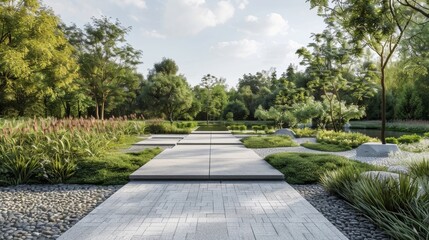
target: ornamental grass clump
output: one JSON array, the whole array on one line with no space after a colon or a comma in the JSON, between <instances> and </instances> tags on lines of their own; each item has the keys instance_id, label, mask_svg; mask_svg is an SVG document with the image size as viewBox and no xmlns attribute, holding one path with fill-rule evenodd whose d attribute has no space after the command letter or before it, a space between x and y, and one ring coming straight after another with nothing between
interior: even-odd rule
<instances>
[{"instance_id":1,"label":"ornamental grass clump","mask_svg":"<svg viewBox=\"0 0 429 240\"><path fill-rule=\"evenodd\" d=\"M371 142L378 142L379 140L370 137L360 133L334 132L336 131L319 131L316 136L317 142L321 143L325 143L338 145L345 146L353 148L355 148L359 146L364 143Z\"/></svg>"},{"instance_id":2,"label":"ornamental grass clump","mask_svg":"<svg viewBox=\"0 0 429 240\"><path fill-rule=\"evenodd\" d=\"M111 142L120 142L122 138L126 135L143 133L145 127L144 122L136 121L136 116L132 115L128 117L111 118L107 120L85 119L57 119L53 118L41 119L36 118L27 120L6 120L2 123L0 139L0 171L2 174L0 177L0 182L8 184L20 184L24 183L46 181L56 183L63 182L74 174L76 167L76 162L88 157L99 156L107 151Z\"/></svg>"},{"instance_id":3,"label":"ornamental grass clump","mask_svg":"<svg viewBox=\"0 0 429 240\"><path fill-rule=\"evenodd\" d=\"M362 175L360 170L350 169L342 169L326 173L321 177L321 183L329 192L334 193L344 198L361 211L379 226L385 230L392 238L400 240L405 239L428 239L429 235L429 183L427 180L423 181L419 178L412 177L416 174L405 175L400 173L398 178L386 176L387 177L377 177L366 175Z\"/></svg>"}]
</instances>

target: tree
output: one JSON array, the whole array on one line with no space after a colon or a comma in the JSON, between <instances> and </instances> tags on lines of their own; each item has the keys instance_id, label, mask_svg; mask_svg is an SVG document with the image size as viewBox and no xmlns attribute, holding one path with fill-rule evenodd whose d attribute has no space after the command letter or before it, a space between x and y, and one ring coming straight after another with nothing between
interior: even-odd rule
<instances>
[{"instance_id":1,"label":"tree","mask_svg":"<svg viewBox=\"0 0 429 240\"><path fill-rule=\"evenodd\" d=\"M73 49L58 26L60 21L50 10L41 7L39 0L20 0L16 1L8 0L0 1L0 21L2 25L0 32L0 89L1 99L10 101L17 110L19 115L23 115L28 107L38 102L40 98L53 96L56 88L61 87L65 87L71 83L76 76L77 69L77 65L72 56Z\"/></svg>"},{"instance_id":2,"label":"tree","mask_svg":"<svg viewBox=\"0 0 429 240\"><path fill-rule=\"evenodd\" d=\"M118 20L114 22L105 17L99 19L93 18L93 23L85 26L81 41L83 51L79 59L81 70L81 74L84 79L83 83L93 99L95 104L96 116L99 119L104 119L105 110L109 100L116 99L122 95L128 94L133 91L138 84L138 76L136 72L136 66L140 63L141 51L135 49L126 43L125 36L131 29L123 27Z\"/></svg>"},{"instance_id":3,"label":"tree","mask_svg":"<svg viewBox=\"0 0 429 240\"><path fill-rule=\"evenodd\" d=\"M378 65L380 72L379 77L382 91L381 95L382 97L381 116L382 120L381 135L381 141L385 145L386 115L386 100L385 71L413 18L413 12L403 6L397 2L393 1L365 0L332 0L331 6L328 0L310 0L311 7L319 6L319 11L324 13L327 18L333 19L343 27L353 38L354 42L361 42L372 50L378 57Z\"/></svg>"},{"instance_id":4,"label":"tree","mask_svg":"<svg viewBox=\"0 0 429 240\"><path fill-rule=\"evenodd\" d=\"M142 96L143 106L150 110L155 114L164 114L172 124L178 117L183 115L193 107L193 95L189 85L184 77L180 75L176 75L177 71L165 71L165 68L159 68L153 70L143 88ZM156 63L155 66L163 65L164 62L169 61L173 61L164 59L161 63ZM177 65L174 63L176 69L178 69Z\"/></svg>"},{"instance_id":5,"label":"tree","mask_svg":"<svg viewBox=\"0 0 429 240\"><path fill-rule=\"evenodd\" d=\"M210 116L215 117L220 117L223 112L223 110L228 101L228 97L226 92L225 79L216 77L210 74L206 74L201 80L201 82L199 85L200 88L196 90L199 91L199 97L202 104L202 111L206 113L206 118L207 124Z\"/></svg>"},{"instance_id":6,"label":"tree","mask_svg":"<svg viewBox=\"0 0 429 240\"><path fill-rule=\"evenodd\" d=\"M249 115L249 110L248 110L243 102L239 100L235 100L233 101L228 103L225 108L224 111L225 116L228 120L228 116L226 116L230 113L232 113L232 115L235 119L236 120L246 120Z\"/></svg>"},{"instance_id":7,"label":"tree","mask_svg":"<svg viewBox=\"0 0 429 240\"><path fill-rule=\"evenodd\" d=\"M418 0L397 0L398 3L411 9L419 13L424 16L424 17L429 18L429 9L428 4L429 2L426 0L426 4L424 1Z\"/></svg>"},{"instance_id":8,"label":"tree","mask_svg":"<svg viewBox=\"0 0 429 240\"><path fill-rule=\"evenodd\" d=\"M271 107L268 111L263 109L260 105L255 112L255 118L263 120L272 120L277 124L279 128L283 128L284 124L286 124L290 127L292 127L296 125L296 119L293 115L292 112L288 111L284 108L283 109L278 106L276 107Z\"/></svg>"}]
</instances>

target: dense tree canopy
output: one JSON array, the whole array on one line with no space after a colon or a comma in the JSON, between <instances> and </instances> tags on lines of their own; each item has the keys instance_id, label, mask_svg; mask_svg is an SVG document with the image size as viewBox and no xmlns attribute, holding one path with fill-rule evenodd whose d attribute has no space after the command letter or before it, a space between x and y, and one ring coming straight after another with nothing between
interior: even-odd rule
<instances>
[{"instance_id":1,"label":"dense tree canopy","mask_svg":"<svg viewBox=\"0 0 429 240\"><path fill-rule=\"evenodd\" d=\"M179 73L179 67L173 59L165 58L155 64L146 77L137 71L137 67L144 59L143 53L129 44L126 38L132 29L122 25L119 20L113 20L107 17L95 18L81 29L75 25L65 25L49 8L41 7L41 0L2 0L0 6L0 116L16 116L95 117L101 119L115 115L142 114L147 118L163 118L172 121L181 119L216 120L230 119L241 120L265 119L275 121L280 125L290 126L302 123L320 127L330 127L340 131L344 123L352 119L383 119L383 127L386 120L401 119L429 119L429 92L429 31L427 2L412 0L378 1L350 0L309 0L311 7L317 7L326 24L325 31L312 34L312 43L296 52L301 60L302 69L292 64L285 65L283 69L268 69L245 74L237 80L237 86L226 86L226 79L208 74L201 76L201 83L191 88L185 76Z\"/></svg>"}]
</instances>

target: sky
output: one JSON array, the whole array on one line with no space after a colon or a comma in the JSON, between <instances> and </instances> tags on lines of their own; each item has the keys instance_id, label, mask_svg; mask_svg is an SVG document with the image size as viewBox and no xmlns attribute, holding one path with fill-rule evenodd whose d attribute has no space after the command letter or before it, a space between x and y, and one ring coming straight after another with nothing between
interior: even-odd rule
<instances>
[{"instance_id":1,"label":"sky","mask_svg":"<svg viewBox=\"0 0 429 240\"><path fill-rule=\"evenodd\" d=\"M305 46L311 42L311 34L323 31L324 27L323 19L317 15L317 10L311 10L308 2L302 0L162 0L43 0L44 4L49 7L67 24L74 23L81 28L86 24L91 22L91 18L104 16L119 20L124 26L133 28L127 36L127 41L135 48L143 51L142 62L138 67L138 71L146 76L149 69L153 68L154 63L160 62L164 57L173 59L179 67L179 73L185 75L189 83L194 86L200 83L202 77L207 74L225 78L228 86L236 86L239 78L246 74L274 68L279 72L284 72L290 63L299 66L299 58L295 53L298 48Z\"/></svg>"}]
</instances>

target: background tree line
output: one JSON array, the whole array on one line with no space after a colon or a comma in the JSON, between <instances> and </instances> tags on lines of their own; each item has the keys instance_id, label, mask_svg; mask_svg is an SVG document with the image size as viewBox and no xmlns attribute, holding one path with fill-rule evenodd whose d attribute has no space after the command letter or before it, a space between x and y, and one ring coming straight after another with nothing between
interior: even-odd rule
<instances>
[{"instance_id":1,"label":"background tree line","mask_svg":"<svg viewBox=\"0 0 429 240\"><path fill-rule=\"evenodd\" d=\"M420 23L428 19L423 13L412 15L412 21L406 22L408 31L403 31L390 63L381 69L369 44L374 44L373 49L379 49L377 44L384 44L383 39L377 37L380 29L375 29L373 41L364 44L353 18L348 19L348 25L338 19L342 16L334 16L325 8L320 8L321 15L325 16L326 28L323 32L312 34L313 41L307 47L299 49L297 53L301 60L300 66L289 65L281 72L271 69L242 75L235 87L227 86L225 79L209 74L202 77L199 85L191 86L184 75L178 74L179 68L173 59L165 58L154 65L147 77L137 72L137 67L142 61L142 52L132 47L125 39L131 28L122 26L121 22L104 17L95 18L81 29L74 25L67 26L49 9L42 7L38 0L27 0L15 1L8 0L0 2L0 16L2 27L0 31L0 116L35 116L76 117L93 116L100 119L115 115L141 114L146 118L162 118L170 120L211 120L228 119L243 120L270 119L286 124L306 123L310 121L319 126L330 126L338 129L349 120L354 118L379 119L383 99L380 73L382 69L385 85L386 119L429 119L429 77L428 73L429 63L429 25ZM311 1L312 6L326 6L324 1ZM383 16L374 15L372 21L383 19ZM399 33L391 27L383 30ZM386 19L380 25L390 26ZM410 11L412 7L402 6Z\"/></svg>"}]
</instances>

